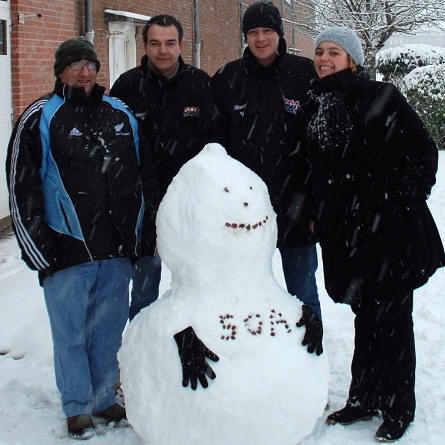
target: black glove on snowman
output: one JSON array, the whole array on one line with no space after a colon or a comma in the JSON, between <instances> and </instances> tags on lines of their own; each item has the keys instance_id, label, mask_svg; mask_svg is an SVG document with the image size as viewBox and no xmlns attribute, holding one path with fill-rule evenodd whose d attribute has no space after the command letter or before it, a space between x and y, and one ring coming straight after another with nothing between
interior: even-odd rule
<instances>
[{"instance_id":1,"label":"black glove on snowman","mask_svg":"<svg viewBox=\"0 0 445 445\"><path fill-rule=\"evenodd\" d=\"M302 343L303 347L307 345L307 351L310 353L316 352L316 355L321 355L323 351L322 342L323 332L323 328L322 323L315 312L307 305L302 305L302 316L295 326L300 327L304 325L306 326L306 331Z\"/></svg>"},{"instance_id":2,"label":"black glove on snowman","mask_svg":"<svg viewBox=\"0 0 445 445\"><path fill-rule=\"evenodd\" d=\"M187 387L190 380L192 390L196 390L198 379L204 389L208 387L206 375L211 379L215 379L216 375L212 369L206 361L206 357L215 362L219 361L219 357L206 347L203 342L199 339L191 326L175 334L174 338L177 344L183 372L182 386Z\"/></svg>"}]
</instances>

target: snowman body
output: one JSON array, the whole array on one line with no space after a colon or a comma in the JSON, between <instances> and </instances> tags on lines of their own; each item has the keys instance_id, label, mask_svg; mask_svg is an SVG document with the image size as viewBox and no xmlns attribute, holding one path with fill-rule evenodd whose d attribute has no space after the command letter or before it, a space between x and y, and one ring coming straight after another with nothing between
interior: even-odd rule
<instances>
[{"instance_id":1,"label":"snowman body","mask_svg":"<svg viewBox=\"0 0 445 445\"><path fill-rule=\"evenodd\" d=\"M301 304L277 283L272 274L272 259L276 242L276 222L265 184L250 170L226 154L225 150L217 144L209 144L194 158L184 165L172 182L159 208L157 219L157 243L160 256L172 272L171 290L140 313L129 325L119 352L122 385L125 396L128 419L144 443L155 445L220 445L230 443L236 445L294 445L311 433L326 404L329 374L326 355L309 354L301 344L305 328L295 327L301 315ZM182 388L182 368L174 335L191 325L199 339L220 358L218 362L207 361L217 375L207 388Z\"/></svg>"}]
</instances>

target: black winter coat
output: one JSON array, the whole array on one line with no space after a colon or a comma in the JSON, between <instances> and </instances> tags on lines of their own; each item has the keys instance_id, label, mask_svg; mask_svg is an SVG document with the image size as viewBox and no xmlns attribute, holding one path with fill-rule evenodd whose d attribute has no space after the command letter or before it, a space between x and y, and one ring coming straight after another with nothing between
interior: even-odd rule
<instances>
[{"instance_id":1,"label":"black winter coat","mask_svg":"<svg viewBox=\"0 0 445 445\"><path fill-rule=\"evenodd\" d=\"M113 100L103 95L104 89L96 84L88 98L82 88L66 87L57 80L54 92L42 97L30 105L17 121L10 140L6 165L12 222L24 259L30 268L41 271L48 270L57 270L89 261L123 256L136 257L138 252L137 234L142 215L142 190L137 161L137 149L138 131L136 121L118 100Z\"/></svg>"},{"instance_id":2,"label":"black winter coat","mask_svg":"<svg viewBox=\"0 0 445 445\"><path fill-rule=\"evenodd\" d=\"M217 141L213 119L216 113L216 108L210 91L210 77L203 71L185 63L179 57L179 68L177 74L169 79L158 75L149 68L147 55L142 57L140 65L124 73L118 78L110 91L110 95L118 98L125 102L139 120L148 143L147 145L159 179L160 187L160 198L164 195L168 186L183 164L200 152L206 143Z\"/></svg>"},{"instance_id":3,"label":"black winter coat","mask_svg":"<svg viewBox=\"0 0 445 445\"><path fill-rule=\"evenodd\" d=\"M243 58L229 63L220 68L212 78L212 91L219 111L218 126L224 139L223 144L231 156L237 159L258 174L267 185L274 209L277 214L278 232L278 246L283 247L291 247L302 246L314 243L313 235L309 228L311 206L309 202L309 188L307 182L309 166L291 130L296 111L306 100L310 81L315 75L312 63L309 59L286 53L286 44L284 39L280 39L278 55L272 65L265 68L259 64L247 47L244 52Z\"/></svg>"},{"instance_id":4,"label":"black winter coat","mask_svg":"<svg viewBox=\"0 0 445 445\"><path fill-rule=\"evenodd\" d=\"M445 257L441 239L426 202L435 181L438 155L437 148L416 113L392 84L368 80L363 69L354 74L348 69L312 82L309 101L300 112L306 115L309 142L307 150L312 166L312 179L316 209L316 230L322 250L326 290L334 300L348 302L361 295L377 295L382 288L411 290L424 284L437 268L445 265Z\"/></svg>"}]
</instances>

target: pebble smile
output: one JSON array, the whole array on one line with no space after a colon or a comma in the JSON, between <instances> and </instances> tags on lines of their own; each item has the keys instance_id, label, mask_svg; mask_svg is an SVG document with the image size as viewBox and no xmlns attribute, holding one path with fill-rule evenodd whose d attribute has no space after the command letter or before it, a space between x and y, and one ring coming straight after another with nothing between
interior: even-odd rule
<instances>
[{"instance_id":1,"label":"pebble smile","mask_svg":"<svg viewBox=\"0 0 445 445\"><path fill-rule=\"evenodd\" d=\"M264 219L254 224L236 223L232 223L226 222L224 226L229 227L236 229L237 228L244 229L248 230L255 229L260 226L261 226L267 222L268 218L267 214Z\"/></svg>"}]
</instances>

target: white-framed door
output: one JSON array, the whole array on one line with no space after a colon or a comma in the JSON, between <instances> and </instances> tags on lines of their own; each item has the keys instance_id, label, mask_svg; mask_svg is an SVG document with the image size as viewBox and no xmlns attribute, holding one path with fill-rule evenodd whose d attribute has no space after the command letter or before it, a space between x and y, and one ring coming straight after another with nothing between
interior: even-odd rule
<instances>
[{"instance_id":1,"label":"white-framed door","mask_svg":"<svg viewBox=\"0 0 445 445\"><path fill-rule=\"evenodd\" d=\"M0 83L2 91L0 103L0 198L0 219L9 215L8 197L4 165L6 160L7 148L12 129L12 94L11 71L11 46L10 27L11 23L10 18L10 0L0 0Z\"/></svg>"},{"instance_id":2,"label":"white-framed door","mask_svg":"<svg viewBox=\"0 0 445 445\"><path fill-rule=\"evenodd\" d=\"M117 78L126 71L136 66L136 29L134 23L127 21L111 21L108 23L109 43L109 61L110 83L110 89Z\"/></svg>"}]
</instances>

